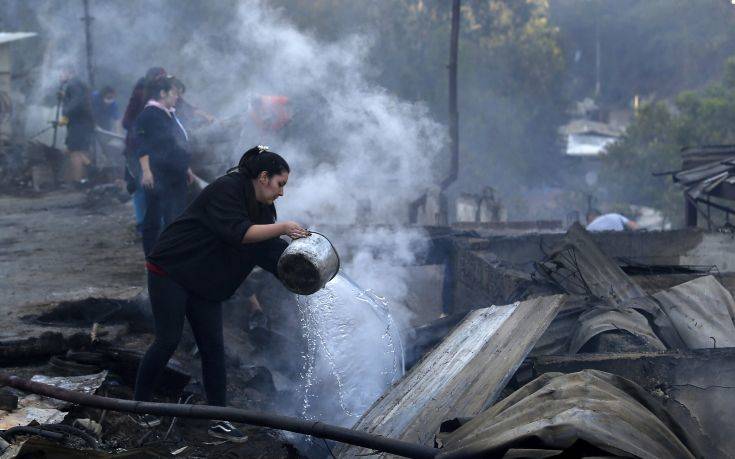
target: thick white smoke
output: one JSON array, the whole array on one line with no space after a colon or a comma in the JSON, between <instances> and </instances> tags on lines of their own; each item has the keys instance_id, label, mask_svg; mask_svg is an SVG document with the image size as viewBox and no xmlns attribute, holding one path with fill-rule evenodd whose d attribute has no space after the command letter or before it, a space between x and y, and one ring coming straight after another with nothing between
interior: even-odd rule
<instances>
[{"instance_id":1,"label":"thick white smoke","mask_svg":"<svg viewBox=\"0 0 735 459\"><path fill-rule=\"evenodd\" d=\"M425 235L419 230L407 228L409 204L439 179L444 170L440 156L446 145L445 128L431 119L424 105L403 101L370 81L369 75L374 72L367 60L372 41L369 35L352 35L327 44L288 22L280 12L259 1L233 2L225 1L193 6L184 3L135 0L127 2L93 1L96 62L99 68L98 86L105 85L104 76L115 74L129 79L130 85L150 67L160 65L187 83L187 99L219 117L242 121L236 127L243 130L240 145L226 153L221 162L235 164L246 147L266 142L289 161L293 171L284 195L278 202L279 218L300 220L315 228L338 224L352 226L348 233L331 235L334 240L349 240L356 249L342 267L363 288L387 298L395 316L405 317L401 304L408 290L406 265L414 261L414 251ZM46 72L41 80L44 91L57 85L55 68L74 62L84 70L83 33L79 19L81 11L74 2L40 2L40 19L50 46L45 58ZM286 136L262 139L250 123L246 112L254 96L266 94L286 95L292 103L294 129ZM124 105L129 91L120 87L119 101ZM381 337L385 330L375 330L375 335ZM191 31L188 35L180 33L183 27Z\"/></svg>"}]
</instances>

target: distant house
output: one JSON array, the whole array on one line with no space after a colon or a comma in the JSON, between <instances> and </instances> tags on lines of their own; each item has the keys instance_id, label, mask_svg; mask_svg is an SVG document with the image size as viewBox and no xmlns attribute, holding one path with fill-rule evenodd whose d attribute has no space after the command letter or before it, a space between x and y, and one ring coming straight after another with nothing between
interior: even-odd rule
<instances>
[{"instance_id":1,"label":"distant house","mask_svg":"<svg viewBox=\"0 0 735 459\"><path fill-rule=\"evenodd\" d=\"M560 129L561 133L565 137L566 141L565 155L571 157L585 157L592 158L597 157L604 153L606 147L616 141L622 133L621 129L605 123L583 119L575 119Z\"/></svg>"}]
</instances>

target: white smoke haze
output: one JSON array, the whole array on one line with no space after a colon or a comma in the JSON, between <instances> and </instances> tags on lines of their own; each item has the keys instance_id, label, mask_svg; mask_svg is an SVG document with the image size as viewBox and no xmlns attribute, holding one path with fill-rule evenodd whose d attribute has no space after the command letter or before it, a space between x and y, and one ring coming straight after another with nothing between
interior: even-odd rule
<instances>
[{"instance_id":1,"label":"white smoke haze","mask_svg":"<svg viewBox=\"0 0 735 459\"><path fill-rule=\"evenodd\" d=\"M414 252L426 235L421 230L407 228L409 204L439 179L446 167L440 159L446 148L446 129L431 118L425 105L403 101L369 81L368 54L373 41L369 35L351 35L327 44L290 24L280 12L259 1L222 1L206 6L173 1L100 1L92 1L98 88L105 84L104 75L115 75L128 81L129 88L118 87L118 102L124 107L133 84L149 67L161 65L187 85L186 99L221 118L234 117L243 122L241 144L218 160L233 166L247 147L272 141L254 137L254 130L247 125L246 111L253 97L262 94L285 94L294 104L294 123L301 123L300 131L269 145L289 161L292 171L284 197L278 201L279 218L299 220L316 229L325 225L363 223L389 225L379 228L370 226L354 227L348 234L326 235L336 240L347 240L358 249L343 261L343 270L361 286L387 299L393 314L401 320L408 316L402 305L408 291L408 271L403 267L415 261ZM84 74L84 37L81 20L81 7L75 2L37 1L39 18L50 43L38 92L39 97L58 86L58 68L72 62ZM191 31L186 40L179 41L184 27ZM375 328L373 335L379 340L386 330ZM207 15L218 7L218 15Z\"/></svg>"}]
</instances>

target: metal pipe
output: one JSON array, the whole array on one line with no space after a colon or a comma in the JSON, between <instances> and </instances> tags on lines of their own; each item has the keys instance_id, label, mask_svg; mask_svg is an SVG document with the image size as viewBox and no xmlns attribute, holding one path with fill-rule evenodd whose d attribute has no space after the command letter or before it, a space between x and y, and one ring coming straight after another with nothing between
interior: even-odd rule
<instances>
[{"instance_id":1,"label":"metal pipe","mask_svg":"<svg viewBox=\"0 0 735 459\"><path fill-rule=\"evenodd\" d=\"M317 421L308 421L292 417L235 408L203 405L185 405L166 403L143 402L111 398L77 392L23 379L16 376L0 373L0 384L33 393L89 407L123 412L192 418L224 420L289 431L337 441L404 457L420 459L433 459L439 450L429 447L327 424Z\"/></svg>"}]
</instances>

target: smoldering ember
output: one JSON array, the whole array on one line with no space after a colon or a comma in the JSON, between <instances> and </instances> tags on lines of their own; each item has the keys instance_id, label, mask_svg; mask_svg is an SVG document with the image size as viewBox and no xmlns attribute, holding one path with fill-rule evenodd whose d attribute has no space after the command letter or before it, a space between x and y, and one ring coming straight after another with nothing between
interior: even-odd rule
<instances>
[{"instance_id":1,"label":"smoldering ember","mask_svg":"<svg viewBox=\"0 0 735 459\"><path fill-rule=\"evenodd\" d=\"M0 458L328 458L332 457L491 458L735 458L735 224L735 3L727 0L311 0L191 0L0 0L0 409Z\"/></svg>"}]
</instances>

